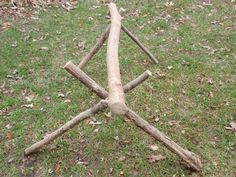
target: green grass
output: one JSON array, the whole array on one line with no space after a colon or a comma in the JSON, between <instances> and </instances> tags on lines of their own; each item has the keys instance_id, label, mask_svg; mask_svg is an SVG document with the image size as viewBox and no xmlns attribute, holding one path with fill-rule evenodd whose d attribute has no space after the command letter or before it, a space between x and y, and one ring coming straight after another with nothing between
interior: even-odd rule
<instances>
[{"instance_id":1,"label":"green grass","mask_svg":"<svg viewBox=\"0 0 236 177\"><path fill-rule=\"evenodd\" d=\"M192 173L181 164L181 160L156 141L122 118L114 116L106 119L105 111L94 117L104 124L93 127L85 121L49 145L45 146L42 151L28 158L23 158L23 151L46 134L61 126L73 116L95 104L99 99L80 83L72 78L62 67L67 61L72 60L78 64L80 60L93 45L97 37L104 29L107 23L104 17L107 13L106 6L92 7L99 5L94 1L83 2L79 1L77 9L67 12L60 8L51 8L39 14L39 20L34 21L26 18L13 21L9 18L1 18L0 23L8 21L12 23L11 27L0 34L0 110L5 113L0 117L0 176L96 176L132 176L197 176L232 177L236 175L236 135L224 128L231 122L236 120L236 61L235 2L214 0L211 5L204 5L201 1L178 0L173 1L174 6L168 6L162 1L120 1L117 6L127 9L123 22L157 57L159 61L158 65L151 64L147 56L122 32L119 49L121 70L123 83L126 83L148 69L153 73L153 77L127 95L127 104L134 110L182 146L201 156L203 167L199 173ZM105 58L106 51L104 47L85 68L85 72L107 89L107 84ZM163 154L167 159L154 163L149 163L147 158L153 154ZM25 109L22 105L29 104L24 98L29 95L35 96L31 102L35 107ZM148 146L156 143L159 147L158 151L152 152ZM88 166L80 165L75 161L80 158L88 162ZM171 119L179 123L171 128L168 123ZM85 42L85 50L78 49L78 43ZM13 75L14 69L19 72L13 76L20 79L10 79L7 75ZM65 98L58 97L58 93L65 93ZM153 120L157 117L161 118L158 123ZM138 9L138 16L131 15ZM71 103L63 103L67 99L71 99ZM124 161L119 160L121 156L126 156ZM48 47L48 50L41 50L41 47ZM209 79L214 82L209 85ZM93 131L98 128L98 132ZM119 136L119 140L114 139Z\"/></svg>"}]
</instances>

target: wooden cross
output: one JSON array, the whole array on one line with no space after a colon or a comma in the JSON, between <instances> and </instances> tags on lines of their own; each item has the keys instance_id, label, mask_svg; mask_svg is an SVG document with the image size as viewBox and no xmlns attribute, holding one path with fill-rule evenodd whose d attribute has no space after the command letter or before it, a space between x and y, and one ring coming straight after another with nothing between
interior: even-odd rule
<instances>
[{"instance_id":1,"label":"wooden cross","mask_svg":"<svg viewBox=\"0 0 236 177\"><path fill-rule=\"evenodd\" d=\"M25 150L23 154L28 155L37 151L45 145L49 143L84 120L94 115L108 107L113 114L122 115L131 120L135 125L139 127L154 138L160 142L165 146L171 151L180 157L188 167L194 170L199 171L202 166L199 156L183 148L176 143L149 123L128 107L126 106L125 101L125 94L142 83L151 75L151 71L146 71L135 79L130 82L123 87L121 83L120 74L118 55L119 38L121 29L128 34L131 38L150 58L153 62L157 63L156 59L141 43L128 29L121 24L121 17L119 13L115 4L111 2L108 5L110 11L111 19L111 25L109 25L105 31L98 40L96 44L86 56L82 60L78 66L77 66L70 61L65 64L64 69L74 76L94 93L101 98L100 102L99 102L89 109L83 112L76 116L61 127L46 136L40 141L34 144L30 147ZM81 70L85 65L98 51L106 40L108 37L107 56L108 78L109 93L85 73Z\"/></svg>"}]
</instances>

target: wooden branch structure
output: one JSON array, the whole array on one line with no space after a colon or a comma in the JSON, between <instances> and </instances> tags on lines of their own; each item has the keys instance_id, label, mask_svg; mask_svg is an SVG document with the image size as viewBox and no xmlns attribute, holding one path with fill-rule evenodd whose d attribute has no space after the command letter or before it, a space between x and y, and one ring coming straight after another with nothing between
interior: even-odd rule
<instances>
[{"instance_id":1,"label":"wooden branch structure","mask_svg":"<svg viewBox=\"0 0 236 177\"><path fill-rule=\"evenodd\" d=\"M158 61L150 51L140 42L138 38L133 35L122 23L121 29L135 42L143 51L144 51L155 64L158 64Z\"/></svg>"},{"instance_id":2,"label":"wooden branch structure","mask_svg":"<svg viewBox=\"0 0 236 177\"><path fill-rule=\"evenodd\" d=\"M121 26L121 17L115 4L113 3L109 3L108 5L111 17L111 26L110 33L108 38L107 53L107 71L108 75L109 99L108 104L110 109L112 113L117 114L124 114L127 110L127 108L125 104L125 98L120 76L120 70L118 56L118 51L120 34Z\"/></svg>"},{"instance_id":3,"label":"wooden branch structure","mask_svg":"<svg viewBox=\"0 0 236 177\"><path fill-rule=\"evenodd\" d=\"M163 133L149 123L128 107L125 105L125 93L127 93L142 83L152 75L150 71L146 71L135 79L126 84L123 88L121 79L118 55L120 32L121 29L127 33L145 52L152 60L153 62L158 63L155 58L130 31L121 24L121 17L115 4L111 2L108 5L111 17L111 23L99 39L96 44L77 67L71 60L65 64L64 69L76 78L100 98L102 100L87 110L76 116L59 128L25 150L23 154L29 155L41 149L45 145L51 142L84 120L104 110L108 106L113 114L120 114L131 120L134 124L160 142L172 152L181 158L188 167L196 171L200 170L202 166L199 156L198 156L190 151L183 148L176 143ZM108 85L109 91L107 92L104 88L82 71L82 69L85 65L95 54L101 47L108 36L107 55L107 59L106 57L107 65Z\"/></svg>"},{"instance_id":4,"label":"wooden branch structure","mask_svg":"<svg viewBox=\"0 0 236 177\"><path fill-rule=\"evenodd\" d=\"M87 55L83 58L79 64L79 66L81 69L84 68L84 67L89 60L96 54L103 45L107 38L109 34L110 30L110 25L108 25L108 27L106 29L101 35L97 41L97 42Z\"/></svg>"},{"instance_id":5,"label":"wooden branch structure","mask_svg":"<svg viewBox=\"0 0 236 177\"><path fill-rule=\"evenodd\" d=\"M96 94L100 97L104 99L108 97L108 94L105 89L104 89L89 77L78 67L70 61L65 64L64 69L65 69L71 74L75 77L81 81L79 82L81 82L90 89Z\"/></svg>"},{"instance_id":6,"label":"wooden branch structure","mask_svg":"<svg viewBox=\"0 0 236 177\"><path fill-rule=\"evenodd\" d=\"M164 144L167 148L176 154L181 158L183 159L183 160L189 168L191 168L195 170L200 170L201 166L200 158L198 156L191 152L182 148L168 137L161 132L156 128L151 125L137 114L135 112L128 108L128 110L125 115L128 119L132 120L135 124L153 137ZM147 71L129 83L124 86L124 89L125 93L138 85L145 80L151 75L150 71ZM83 84L86 86L99 96L100 98L104 99L104 97L98 95L102 95L106 96L108 94L106 90L104 93L104 89L99 86L95 81L92 81L93 85L89 83L93 79L87 79L88 83ZM81 82L81 76L85 77L89 77L84 73L78 68L77 67L78 72L76 73L81 73L81 75L74 76L80 80ZM65 67L66 70L70 73L73 68L71 67ZM95 88L100 88L95 90L94 92ZM100 94L96 93L100 92ZM89 86L92 85L92 87Z\"/></svg>"}]
</instances>

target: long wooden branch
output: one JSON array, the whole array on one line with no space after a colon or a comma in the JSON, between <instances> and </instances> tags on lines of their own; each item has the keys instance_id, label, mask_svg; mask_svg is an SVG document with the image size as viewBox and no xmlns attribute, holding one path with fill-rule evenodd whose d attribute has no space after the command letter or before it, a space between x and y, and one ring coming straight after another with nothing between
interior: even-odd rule
<instances>
[{"instance_id":1,"label":"long wooden branch","mask_svg":"<svg viewBox=\"0 0 236 177\"><path fill-rule=\"evenodd\" d=\"M125 116L131 120L139 127L147 133L159 141L163 144L170 150L174 153L178 155L185 163L188 167L194 170L198 171L201 169L202 165L199 157L193 153L185 149L184 149L156 128L148 123L147 121L140 117L140 116L130 109L126 112Z\"/></svg>"},{"instance_id":2,"label":"long wooden branch","mask_svg":"<svg viewBox=\"0 0 236 177\"><path fill-rule=\"evenodd\" d=\"M84 85L90 89L95 93L101 98L104 99L108 97L108 94L106 90L104 89L98 84L93 80L86 74L77 66L70 61L68 62L67 62L63 68L75 77L81 81Z\"/></svg>"},{"instance_id":3,"label":"long wooden branch","mask_svg":"<svg viewBox=\"0 0 236 177\"><path fill-rule=\"evenodd\" d=\"M140 42L138 38L133 35L122 23L121 29L135 42L143 51L144 51L155 64L158 64L158 61L150 51Z\"/></svg>"},{"instance_id":4,"label":"long wooden branch","mask_svg":"<svg viewBox=\"0 0 236 177\"><path fill-rule=\"evenodd\" d=\"M89 52L81 61L79 64L79 66L81 69L84 68L84 67L87 63L99 50L103 45L103 44L106 40L109 34L110 28L110 24L109 24L105 31L104 31L98 39L96 44L94 46Z\"/></svg>"},{"instance_id":5,"label":"long wooden branch","mask_svg":"<svg viewBox=\"0 0 236 177\"><path fill-rule=\"evenodd\" d=\"M127 110L127 108L125 104L125 97L121 81L119 64L118 55L119 42L121 25L121 17L119 13L115 4L113 3L109 3L108 6L110 12L111 18L111 27L108 39L107 54L107 68L108 78L109 98L108 105L112 113L117 114L124 114Z\"/></svg>"},{"instance_id":6,"label":"long wooden branch","mask_svg":"<svg viewBox=\"0 0 236 177\"><path fill-rule=\"evenodd\" d=\"M42 140L34 144L30 147L26 149L25 148L24 154L27 155L28 155L34 152L39 150L42 146L46 145L57 138L58 137L67 131L72 128L80 122L92 116L102 110L106 107L105 101L103 100L101 100L101 101L89 109L81 113L68 122L58 129L52 133L51 133L43 138Z\"/></svg>"},{"instance_id":7,"label":"long wooden branch","mask_svg":"<svg viewBox=\"0 0 236 177\"><path fill-rule=\"evenodd\" d=\"M128 83L124 86L124 92L126 93L130 90L131 90L141 83L142 82L146 80L149 76L152 76L152 73L148 70L146 70L146 71L135 79Z\"/></svg>"},{"instance_id":8,"label":"long wooden branch","mask_svg":"<svg viewBox=\"0 0 236 177\"><path fill-rule=\"evenodd\" d=\"M202 165L199 157L193 153L189 151L184 149L168 137L158 130L158 129L151 125L137 114L135 112L128 108L128 111L124 114L127 118L132 120L135 124L153 137L162 143L170 150L174 153L178 155L186 164L189 167L194 170L199 171ZM151 75L150 71L146 71L146 72L134 80L129 83L125 86L124 85L124 90L128 89L132 89L134 87L131 85L135 85L139 83L138 81L143 79ZM96 88L100 88L99 84L97 84L94 80L93 84L88 84L90 83L85 84L86 86L91 85ZM107 91L103 92L106 89L97 89L95 93L98 92L105 93L106 92L108 95ZM76 72L84 75L83 71L79 71L81 72ZM82 76L74 76L79 79ZM70 69L71 68L67 68L68 73ZM90 88L93 92L95 90L91 88ZM76 70L80 70L78 67ZM91 80L87 80L85 81L89 81ZM99 98L103 98L105 97L101 97Z\"/></svg>"}]
</instances>

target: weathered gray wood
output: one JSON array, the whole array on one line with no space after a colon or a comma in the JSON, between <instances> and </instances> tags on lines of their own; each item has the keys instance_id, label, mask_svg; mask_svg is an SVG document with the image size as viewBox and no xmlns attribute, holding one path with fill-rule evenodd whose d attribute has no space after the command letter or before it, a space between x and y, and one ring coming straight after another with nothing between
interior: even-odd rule
<instances>
[{"instance_id":1,"label":"weathered gray wood","mask_svg":"<svg viewBox=\"0 0 236 177\"><path fill-rule=\"evenodd\" d=\"M83 68L84 68L87 63L99 50L103 45L107 38L109 34L110 28L110 24L109 24L105 31L104 31L98 39L96 44L94 46L89 52L81 61L78 66L82 69Z\"/></svg>"},{"instance_id":2,"label":"weathered gray wood","mask_svg":"<svg viewBox=\"0 0 236 177\"><path fill-rule=\"evenodd\" d=\"M106 107L105 101L103 100L100 101L100 102L89 109L81 113L75 117L71 120L69 121L61 127L52 133L51 133L43 138L42 140L36 143L29 147L30 148L25 149L24 154L27 155L28 155L39 150L42 146L46 145L57 138L58 137L67 131L72 128L80 122L92 116L102 110Z\"/></svg>"},{"instance_id":3,"label":"weathered gray wood","mask_svg":"<svg viewBox=\"0 0 236 177\"><path fill-rule=\"evenodd\" d=\"M108 39L107 54L107 68L108 78L109 98L108 105L112 113L117 114L124 114L127 110L127 108L125 104L125 96L122 85L121 80L119 63L118 56L119 40L120 36L121 22L121 17L119 13L115 4L113 3L109 3L108 6L110 12L111 18L111 27Z\"/></svg>"},{"instance_id":4,"label":"weathered gray wood","mask_svg":"<svg viewBox=\"0 0 236 177\"><path fill-rule=\"evenodd\" d=\"M138 38L133 35L122 23L121 28L136 44L149 56L149 58L156 64L158 64L158 61L152 53L140 42Z\"/></svg>"}]
</instances>

